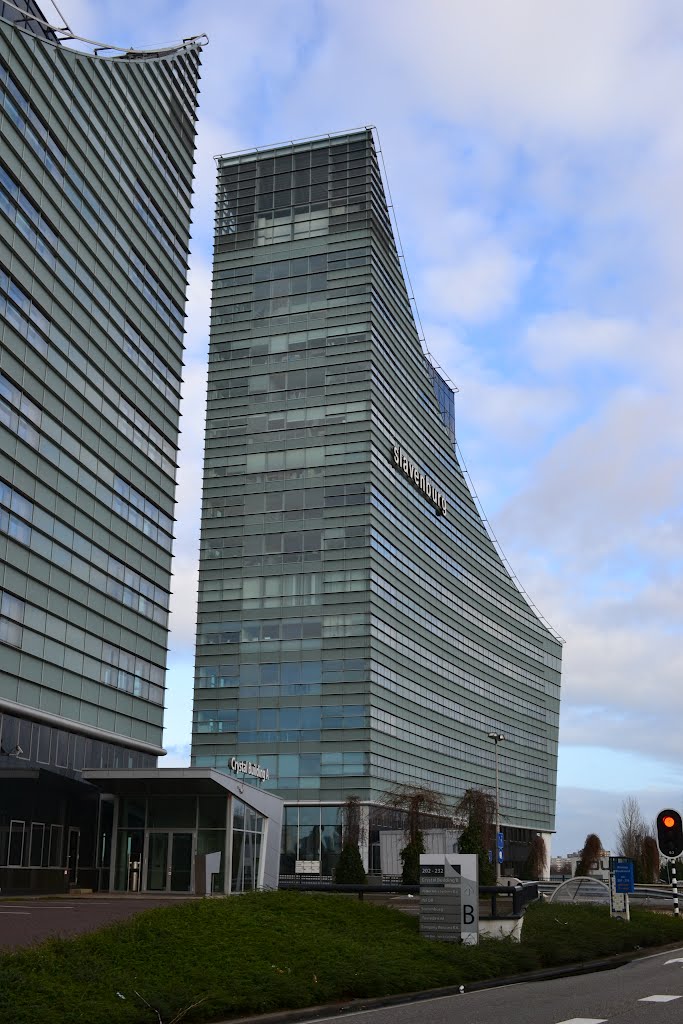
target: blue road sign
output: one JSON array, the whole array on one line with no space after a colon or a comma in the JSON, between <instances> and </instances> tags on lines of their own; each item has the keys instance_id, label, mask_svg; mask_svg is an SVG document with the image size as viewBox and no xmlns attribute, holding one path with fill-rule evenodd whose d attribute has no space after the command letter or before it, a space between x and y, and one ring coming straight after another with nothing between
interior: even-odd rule
<instances>
[{"instance_id":1,"label":"blue road sign","mask_svg":"<svg viewBox=\"0 0 683 1024\"><path fill-rule=\"evenodd\" d=\"M502 850L504 846L504 836L502 832L497 832L497 849Z\"/></svg>"},{"instance_id":2,"label":"blue road sign","mask_svg":"<svg viewBox=\"0 0 683 1024\"><path fill-rule=\"evenodd\" d=\"M498 849L497 854L498 852L498 863L503 863L503 851L502 849Z\"/></svg>"},{"instance_id":3,"label":"blue road sign","mask_svg":"<svg viewBox=\"0 0 683 1024\"><path fill-rule=\"evenodd\" d=\"M614 869L615 889L617 893L634 893L634 866L632 860L627 860L616 864Z\"/></svg>"}]
</instances>

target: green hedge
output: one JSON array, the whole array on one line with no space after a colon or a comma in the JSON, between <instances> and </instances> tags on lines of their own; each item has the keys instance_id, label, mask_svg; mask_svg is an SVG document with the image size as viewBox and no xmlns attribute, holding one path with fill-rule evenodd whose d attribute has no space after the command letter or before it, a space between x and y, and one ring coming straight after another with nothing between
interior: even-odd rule
<instances>
[{"instance_id":1,"label":"green hedge","mask_svg":"<svg viewBox=\"0 0 683 1024\"><path fill-rule=\"evenodd\" d=\"M0 1023L10 1024L153 1024L158 1019L143 999L168 1022L187 1005L203 1000L183 1018L188 1024L353 998L387 995L492 978L651 945L683 941L683 924L669 915L634 910L630 924L610 920L606 908L533 904L527 911L522 943L488 940L473 948L430 942L419 937L417 918L345 896L313 893L275 892L189 902L142 913L128 921L76 939L52 940L32 948L0 956Z\"/></svg>"}]
</instances>

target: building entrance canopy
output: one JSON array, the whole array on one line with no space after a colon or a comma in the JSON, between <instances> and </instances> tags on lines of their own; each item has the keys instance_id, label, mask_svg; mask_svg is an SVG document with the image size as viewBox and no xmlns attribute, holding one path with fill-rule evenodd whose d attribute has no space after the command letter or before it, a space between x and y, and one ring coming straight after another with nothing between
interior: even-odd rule
<instances>
[{"instance_id":1,"label":"building entrance canopy","mask_svg":"<svg viewBox=\"0 0 683 1024\"><path fill-rule=\"evenodd\" d=\"M166 769L86 771L84 777L114 801L111 837L108 886L110 891L212 893L227 893L265 887L277 887L282 820L282 800L217 770L189 769Z\"/></svg>"}]
</instances>

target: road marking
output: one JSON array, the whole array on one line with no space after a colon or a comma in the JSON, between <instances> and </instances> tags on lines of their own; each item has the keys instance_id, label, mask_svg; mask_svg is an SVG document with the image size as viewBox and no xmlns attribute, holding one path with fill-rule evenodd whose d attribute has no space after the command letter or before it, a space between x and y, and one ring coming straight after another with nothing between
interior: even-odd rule
<instances>
[{"instance_id":1,"label":"road marking","mask_svg":"<svg viewBox=\"0 0 683 1024\"><path fill-rule=\"evenodd\" d=\"M651 996L642 998L638 1001L662 1003L672 1001L682 997L679 995L653 995Z\"/></svg>"},{"instance_id":2,"label":"road marking","mask_svg":"<svg viewBox=\"0 0 683 1024\"><path fill-rule=\"evenodd\" d=\"M31 913L28 911L8 911L0 910L0 914L9 915L28 915Z\"/></svg>"},{"instance_id":3,"label":"road marking","mask_svg":"<svg viewBox=\"0 0 683 1024\"><path fill-rule=\"evenodd\" d=\"M667 960L664 965L679 963L683 963L683 958L677 958L675 959Z\"/></svg>"},{"instance_id":4,"label":"road marking","mask_svg":"<svg viewBox=\"0 0 683 1024\"><path fill-rule=\"evenodd\" d=\"M583 1018L573 1018L563 1021L558 1024L607 1024L607 1019Z\"/></svg>"},{"instance_id":5,"label":"road marking","mask_svg":"<svg viewBox=\"0 0 683 1024\"><path fill-rule=\"evenodd\" d=\"M667 950L663 952L658 953L640 957L634 962L639 963L651 959L658 958L665 955L670 955L670 953L680 951L680 947L674 950Z\"/></svg>"}]
</instances>

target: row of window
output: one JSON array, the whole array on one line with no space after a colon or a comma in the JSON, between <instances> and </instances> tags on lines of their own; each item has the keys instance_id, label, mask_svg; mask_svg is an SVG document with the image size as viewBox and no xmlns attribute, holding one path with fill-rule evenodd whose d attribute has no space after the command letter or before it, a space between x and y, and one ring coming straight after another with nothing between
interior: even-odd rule
<instances>
[{"instance_id":1,"label":"row of window","mask_svg":"<svg viewBox=\"0 0 683 1024\"><path fill-rule=\"evenodd\" d=\"M172 194L189 205L190 189L189 153L184 175L176 155L170 156L167 143L177 141L177 137L166 134L160 137L142 108L138 109L137 144L131 135L131 103L130 82L116 74L116 61L107 63L99 60L92 62L98 74L87 79L87 90L80 89L78 78L74 79L73 63L67 51L47 47L31 48L32 76L40 68L50 85L35 83L45 96L53 91L69 97L69 118L80 127L89 149L97 153L103 162L115 165L130 192L137 181L128 171L125 158L121 159L120 134L114 130L117 120L134 152L150 157L159 170ZM169 90L185 109L185 117L193 118L193 110L197 54L191 50L175 55L170 69L165 61L146 64L146 74L155 73L156 89L166 96ZM36 22L31 22L31 30L41 35L46 31ZM53 34L48 32L46 36L54 42ZM181 66L184 74L178 74Z\"/></svg>"},{"instance_id":2,"label":"row of window","mask_svg":"<svg viewBox=\"0 0 683 1024\"><path fill-rule=\"evenodd\" d=\"M165 397L176 404L179 379L141 338L139 333L112 304L110 299L98 282L50 227L42 214L33 205L0 165L0 200L0 208L36 251L43 261L56 275L61 285L74 294L83 308L92 314L92 297L96 298L101 308L95 311L95 320L107 339L112 338L137 367L159 387ZM133 412L138 426L147 427L148 422L135 413L132 406L124 398L122 408ZM27 312L30 301L26 295L18 304ZM159 445L162 436L152 427L151 434ZM30 213L32 225L23 215L17 204ZM159 375L158 370L176 386L171 388ZM101 387L105 392L114 390L109 383L107 388ZM85 362L79 353L76 357L80 363ZM97 369L95 379L103 380ZM54 251L45 243L42 239L47 239ZM14 202L10 202L7 193L11 194ZM141 352L147 357L141 360ZM115 322L124 327L124 332ZM64 263L71 269L66 271ZM147 359L156 369L149 365Z\"/></svg>"},{"instance_id":3,"label":"row of window","mask_svg":"<svg viewBox=\"0 0 683 1024\"><path fill-rule=\"evenodd\" d=\"M269 743L289 740L291 732L327 729L357 729L369 726L369 718L362 705L336 705L335 706L246 709L233 708L200 710L196 712L195 724L197 733L224 732L238 732L242 737L246 733L256 733L260 742Z\"/></svg>"},{"instance_id":4,"label":"row of window","mask_svg":"<svg viewBox=\"0 0 683 1024\"><path fill-rule=\"evenodd\" d=\"M17 867L25 866L36 867L63 867L63 826L41 822L27 822L12 818L7 826L0 825L0 866Z\"/></svg>"},{"instance_id":5,"label":"row of window","mask_svg":"<svg viewBox=\"0 0 683 1024\"><path fill-rule=\"evenodd\" d=\"M478 643L464 633L456 632L453 624L456 618L459 623L474 622L476 626L495 636L499 643L522 650L525 655L543 663L543 658L536 649L526 650L521 643L515 643L512 637L506 637L502 630L488 629L477 614L467 615L464 609L456 609L456 616L449 616L450 622L443 614L437 615L429 613L418 597L412 599L402 590L390 584L378 574L374 574L370 587L372 593L423 630L447 644L453 644L456 648L470 652L469 648L476 652L480 660L486 656L491 664L507 675L511 674L510 666L515 663L495 652L493 648L484 643Z\"/></svg>"},{"instance_id":6,"label":"row of window","mask_svg":"<svg viewBox=\"0 0 683 1024\"><path fill-rule=\"evenodd\" d=\"M545 659L545 653L540 643L535 645L526 640L524 636L510 631L488 616L477 610L476 606L460 598L453 590L443 586L436 577L425 571L424 565L420 566L407 556L403 557L402 574L408 576L418 592L425 590L437 598L439 605L449 608L461 618L474 623L477 627L495 637L501 642L522 651L526 656L543 663ZM386 541L382 542L378 541L378 545L385 546L389 557L396 551L395 547ZM460 582L469 588L474 589L466 578L464 570ZM391 588L389 600L393 600L395 588ZM481 592L485 589L478 585L477 590Z\"/></svg>"},{"instance_id":7,"label":"row of window","mask_svg":"<svg viewBox=\"0 0 683 1024\"><path fill-rule=\"evenodd\" d=\"M475 642L463 634L459 634L457 641L450 633L447 638L449 642L464 653L492 669L496 669L504 675L523 683L541 692L545 691L546 682L542 675L533 673L526 668L497 655L489 648ZM371 546L380 554L387 558L400 570L403 563L403 553L396 549L396 554L388 555L389 546L386 539L372 530ZM383 626L386 632L393 636L396 631L387 626Z\"/></svg>"},{"instance_id":8,"label":"row of window","mask_svg":"<svg viewBox=\"0 0 683 1024\"><path fill-rule=\"evenodd\" d=\"M172 521L153 504L121 478L116 475L98 458L30 400L4 375L0 373L0 422L27 444L109 508L165 550L170 550L172 545L171 527ZM52 434L55 444L46 434ZM93 474L87 470L86 466L92 468ZM65 449L73 453L73 458Z\"/></svg>"},{"instance_id":9,"label":"row of window","mask_svg":"<svg viewBox=\"0 0 683 1024\"><path fill-rule=\"evenodd\" d=\"M136 212L145 225L173 262L180 273L185 276L187 269L187 247L173 232L169 223L140 180L136 178L136 185L133 197L133 205Z\"/></svg>"},{"instance_id":10,"label":"row of window","mask_svg":"<svg viewBox=\"0 0 683 1024\"><path fill-rule=\"evenodd\" d=\"M451 692L457 699L439 692L434 686L424 685L416 680L423 678L418 672L400 674L383 666L378 668L376 677L379 684L389 692L396 695L405 706L412 704L426 709L441 717L461 722L486 733L500 726L502 716L506 736L520 745L548 751L548 740L545 729L537 726L533 732L526 728L520 712L540 723L546 724L545 708L539 707L539 714L529 715L529 703L512 696L502 687L487 686L482 680L477 686L475 678L453 667L447 678L442 678L441 683L458 682L461 695L456 690ZM468 696L470 691L485 698L478 706L490 708L491 703L497 703L508 713L513 703L516 711L516 722L508 723L508 714L495 716L493 720L483 715L468 712ZM466 679L465 688L460 689Z\"/></svg>"},{"instance_id":11,"label":"row of window","mask_svg":"<svg viewBox=\"0 0 683 1024\"><path fill-rule=\"evenodd\" d=\"M460 697L456 703L432 682L420 683L416 674L408 678L390 666L379 662L374 665L374 677L381 686L405 699L431 710L440 715L448 715L448 709L455 710L460 706ZM486 679L467 671L460 665L453 665L450 677L441 681L450 691L455 682L462 692L479 696L486 705L494 704L503 709L509 709L512 697L508 683L496 685ZM514 704L517 714L544 723L549 722L551 713L542 702L534 703L514 692Z\"/></svg>"},{"instance_id":12,"label":"row of window","mask_svg":"<svg viewBox=\"0 0 683 1024\"><path fill-rule=\"evenodd\" d=\"M196 686L209 688L236 687L246 684L255 684L261 682L265 684L283 684L295 686L303 684L319 683L323 675L324 664L319 661L288 662L251 664L234 662L217 665L197 665Z\"/></svg>"},{"instance_id":13,"label":"row of window","mask_svg":"<svg viewBox=\"0 0 683 1024\"><path fill-rule=\"evenodd\" d=\"M450 777L444 775L442 770L425 767L424 763L414 762L407 764L395 757L373 754L372 779L394 785L399 784L422 785L455 799L462 797L467 784L463 780L461 776ZM512 790L503 785L500 789L501 814L505 819L515 814L527 821L536 819L539 823L538 827L553 828L555 808L554 792L548 791L547 797L524 792L516 785ZM543 815L543 821L539 820Z\"/></svg>"},{"instance_id":14,"label":"row of window","mask_svg":"<svg viewBox=\"0 0 683 1024\"><path fill-rule=\"evenodd\" d=\"M145 753L41 723L34 722L3 713L0 717L0 752L16 759L17 763L29 761L48 766L53 766L80 771L84 769L135 768L148 768L156 766L156 757Z\"/></svg>"},{"instance_id":15,"label":"row of window","mask_svg":"<svg viewBox=\"0 0 683 1024\"><path fill-rule=\"evenodd\" d=\"M164 464L163 455L155 451L155 446L174 459L176 449L112 385L104 374L88 360L65 334L41 310L0 264L0 311L18 334L22 337L66 380L70 380L94 409L137 445L150 458L160 466ZM152 381L156 389L177 407L179 398L145 362L120 333L121 345L132 360ZM135 337L137 333L125 326L128 337Z\"/></svg>"},{"instance_id":16,"label":"row of window","mask_svg":"<svg viewBox=\"0 0 683 1024\"><path fill-rule=\"evenodd\" d=\"M45 338L49 338L56 350L61 351L83 379L92 382L100 394L93 391L89 401L99 412L102 393L111 402L115 410L121 409L135 425L145 431L166 454L174 456L175 447L163 438L147 419L141 416L120 392L111 385L108 374L100 372L99 366L103 361L101 354L97 354L97 365L83 355L79 349L36 304L32 298L11 276L5 268L0 266L2 290L42 334L38 336L32 326L28 341L47 358L48 350ZM120 315L120 326L103 316L98 319L104 327L103 337L114 342L164 397L176 407L179 402L179 378L165 364L131 324ZM60 368L61 375L68 379L72 374L71 367L67 373L64 368ZM104 412L113 423L117 422L110 413ZM166 378L175 384L172 388L167 385Z\"/></svg>"},{"instance_id":17,"label":"row of window","mask_svg":"<svg viewBox=\"0 0 683 1024\"><path fill-rule=\"evenodd\" d=\"M45 558L131 609L152 619L162 626L167 626L169 594L124 565L95 544L32 503L0 478L0 530Z\"/></svg>"},{"instance_id":18,"label":"row of window","mask_svg":"<svg viewBox=\"0 0 683 1024\"><path fill-rule=\"evenodd\" d=\"M418 638L392 626L378 616L372 616L370 628L372 637L392 650L401 651L403 656L426 666L441 677L453 675L454 659L463 656L479 663L485 671L500 674L503 678L512 679L542 693L546 692L545 681L533 676L514 664L494 655L487 649L472 642L462 635L451 635L448 641L448 647L444 644L442 649L453 653L444 658Z\"/></svg>"},{"instance_id":19,"label":"row of window","mask_svg":"<svg viewBox=\"0 0 683 1024\"><path fill-rule=\"evenodd\" d=\"M343 163L349 159L358 159L366 153L370 141L353 139L347 141L344 136L333 140L331 144L315 142L308 148L298 148L294 151L287 151L274 156L259 156L255 159L252 155L242 158L221 158L219 165L220 181L229 182L254 178L256 174L263 175L278 173L331 163L335 166Z\"/></svg>"},{"instance_id":20,"label":"row of window","mask_svg":"<svg viewBox=\"0 0 683 1024\"><path fill-rule=\"evenodd\" d=\"M439 544L424 531L418 531L415 521L404 514L378 491L377 504L384 514L403 536L449 572L460 578L465 571L461 561L451 556L443 544ZM510 578L487 535L485 543L474 541L456 525L454 517L440 517L439 529L473 561L482 565L486 571L501 581L501 589L513 587ZM411 487L405 486L404 491L404 500L417 506L422 499ZM389 479L390 467L386 461L373 455L374 466ZM456 496L441 484L442 490L451 506L460 504ZM524 621L530 621L532 617L529 612L525 618L517 604L517 615ZM479 522L479 532L486 533ZM547 634L537 623L536 628ZM401 545L401 555L405 550L405 545ZM386 436L393 437L393 431Z\"/></svg>"},{"instance_id":21,"label":"row of window","mask_svg":"<svg viewBox=\"0 0 683 1024\"><path fill-rule=\"evenodd\" d=\"M11 646L20 647L23 639L23 626L25 607L25 602L6 591L0 589L0 642Z\"/></svg>"},{"instance_id":22,"label":"row of window","mask_svg":"<svg viewBox=\"0 0 683 1024\"><path fill-rule=\"evenodd\" d=\"M412 540L420 551L428 552L435 562L483 601L500 609L506 617L511 617L544 638L548 635L547 629L537 620L527 608L504 597L503 588L497 588L491 583L484 585L479 577L469 570L463 562L450 556L443 547L439 548L426 534L417 532L413 523L404 516L377 490L374 494L377 506L404 535ZM406 553L406 544L398 546L379 534L375 539L382 550L382 554L394 564L407 567L417 578L424 579L425 572L424 565L411 560ZM466 546L468 555L476 561L484 562L486 569L490 570L490 561L480 558L478 554L480 550L462 535L458 535L455 542ZM502 576L506 585L510 585L509 577L499 571L498 575ZM453 497L448 491L449 504ZM443 528L443 519L439 523Z\"/></svg>"},{"instance_id":23,"label":"row of window","mask_svg":"<svg viewBox=\"0 0 683 1024\"><path fill-rule=\"evenodd\" d=\"M318 619L290 619L262 622L246 622L241 625L235 622L208 623L200 623L197 632L197 645L217 645L271 641L317 638L322 636L322 622Z\"/></svg>"},{"instance_id":24,"label":"row of window","mask_svg":"<svg viewBox=\"0 0 683 1024\"><path fill-rule=\"evenodd\" d=\"M229 361L244 360L246 369L264 357L283 356L293 357L309 353L320 356L327 348L343 354L350 347L369 342L372 336L370 323L362 329L353 324L341 324L312 327L306 330L291 330L285 333L274 324L266 334L261 322L253 324L255 338L250 331L247 337L241 329L230 332L223 330L220 337L212 337L210 347L210 363L219 359ZM369 261L369 256L361 256L356 258L359 264Z\"/></svg>"},{"instance_id":25,"label":"row of window","mask_svg":"<svg viewBox=\"0 0 683 1024\"><path fill-rule=\"evenodd\" d=\"M121 234L105 205L100 203L74 164L64 153L12 76L7 67L0 60L0 82L3 108L72 204L77 214L97 233L101 222L108 230L112 240L119 238ZM182 343L184 313L157 280L140 256L130 246L125 256L115 244L110 247L110 253L138 289L157 316L174 335Z\"/></svg>"},{"instance_id":26,"label":"row of window","mask_svg":"<svg viewBox=\"0 0 683 1024\"><path fill-rule=\"evenodd\" d=\"M93 632L89 632L5 591L0 591L0 641L18 647L26 654L57 665L91 680L96 680L114 688L159 705L163 705L164 689L164 669L124 649L105 641ZM98 622L93 620L93 629L97 628Z\"/></svg>"}]
</instances>

